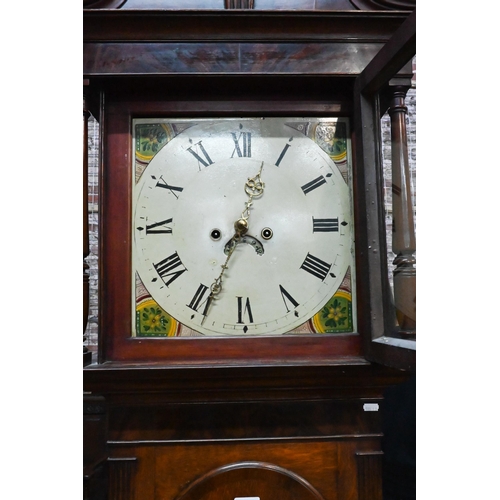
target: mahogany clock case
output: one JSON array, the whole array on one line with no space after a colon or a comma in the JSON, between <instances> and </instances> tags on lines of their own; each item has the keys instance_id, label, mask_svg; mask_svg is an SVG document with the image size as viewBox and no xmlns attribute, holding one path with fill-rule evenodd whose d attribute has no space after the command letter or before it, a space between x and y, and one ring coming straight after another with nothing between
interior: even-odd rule
<instances>
[{"instance_id":1,"label":"mahogany clock case","mask_svg":"<svg viewBox=\"0 0 500 500\"><path fill-rule=\"evenodd\" d=\"M408 12L308 11L297 13L282 11L138 11L84 10L84 73L90 83L86 89L91 98L91 110L101 123L100 292L100 321L99 362L113 361L171 363L303 362L361 356L374 336L380 336L393 315L385 263L370 251L374 242L379 256L386 253L384 228L381 222L382 192L379 174L360 160L366 160L365 150L374 140L361 138L371 126L361 125L356 109L358 101L356 86L361 70L384 51L383 44L390 41L386 59L394 54L391 37L408 17ZM131 265L130 215L131 211L130 162L133 118L216 117L308 116L349 118L352 125L355 236L356 246L358 335L326 335L316 339L300 336L275 339L208 339L173 339L167 344L144 339L132 339L129 310L131 293L129 280ZM368 75L380 88L380 78L389 79L411 57L411 53L381 77L371 78L376 68Z\"/></svg>"},{"instance_id":2,"label":"mahogany clock case","mask_svg":"<svg viewBox=\"0 0 500 500\"><path fill-rule=\"evenodd\" d=\"M373 165L375 155L362 131L356 94L356 78L408 16L408 12L298 13L226 14L221 13L86 12L84 64L93 115L99 118L101 139L100 246L100 336L98 358L84 369L85 409L85 483L90 499L108 498L231 499L252 496L288 498L279 488L290 487L304 493L303 498L358 500L382 500L381 415L384 389L408 379L410 374L367 361L365 356L375 328L382 331L388 290L379 277L387 271L369 250L375 239L378 256L385 255L385 232L379 224L382 190ZM131 228L132 206L131 159L133 118L266 117L348 117L352 126L358 334L248 338L175 338L166 340L131 338ZM245 491L234 487L239 483L250 485ZM371 101L360 103L371 113Z\"/></svg>"}]
</instances>

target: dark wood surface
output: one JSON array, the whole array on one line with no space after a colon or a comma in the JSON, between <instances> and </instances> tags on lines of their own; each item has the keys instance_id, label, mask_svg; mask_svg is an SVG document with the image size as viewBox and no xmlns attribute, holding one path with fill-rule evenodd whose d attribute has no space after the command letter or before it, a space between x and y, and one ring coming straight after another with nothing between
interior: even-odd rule
<instances>
[{"instance_id":1,"label":"dark wood surface","mask_svg":"<svg viewBox=\"0 0 500 500\"><path fill-rule=\"evenodd\" d=\"M103 141L100 202L100 337L98 362L84 368L84 390L105 400L105 440L105 447L91 417L85 419L87 456L102 457L88 462L85 478L96 477L93 500L103 497L103 477L107 482L107 497L120 500L192 500L233 499L240 494L237 485L249 486L241 496L261 495L261 500L287 498L279 489L295 489L302 500L379 500L380 493L381 416L386 388L406 381L408 373L367 362L365 349L373 335L384 331L384 302L379 299L389 291L381 285L385 254L371 258L373 241L383 254L384 229L379 223L381 197L378 174L359 160L365 150L354 147L356 236L358 276L358 334L336 336L224 339L130 339L131 117L177 116L347 116L354 122L353 146L368 139L360 132L354 88L356 77L408 16L408 12L278 12L136 11L122 9L84 11L84 75L102 98L99 119ZM379 405L379 411L366 411L365 404ZM275 487L271 498L268 483ZM180 57L171 57L174 48Z\"/></svg>"},{"instance_id":2,"label":"dark wood surface","mask_svg":"<svg viewBox=\"0 0 500 500\"><path fill-rule=\"evenodd\" d=\"M370 63L359 77L358 86L361 92L372 95L382 90L389 80L394 77L399 70L416 54L416 11L413 11L393 35L391 39Z\"/></svg>"},{"instance_id":3,"label":"dark wood surface","mask_svg":"<svg viewBox=\"0 0 500 500\"><path fill-rule=\"evenodd\" d=\"M86 367L84 374L84 389L103 394L107 403L110 498L140 500L144 498L211 499L217 494L224 498L248 495L260 496L261 500L269 498L271 485L275 490L275 499L284 494L279 488L295 489L306 497L317 492L325 500L375 500L381 489L381 476L378 469L381 449L381 419L384 409L383 393L386 387L399 384L409 378L407 373L369 364L339 366L265 367L190 368L131 366L111 363ZM379 405L379 411L365 411L365 404ZM243 463L254 462L252 471L245 470Z\"/></svg>"},{"instance_id":4,"label":"dark wood surface","mask_svg":"<svg viewBox=\"0 0 500 500\"><path fill-rule=\"evenodd\" d=\"M237 9L276 10L358 10L411 10L415 8L416 0L212 0L208 2L204 0L83 0L84 8L95 9L177 9L181 8L188 9Z\"/></svg>"},{"instance_id":5,"label":"dark wood surface","mask_svg":"<svg viewBox=\"0 0 500 500\"><path fill-rule=\"evenodd\" d=\"M120 10L98 11L84 11L83 22L84 41L83 72L87 77L102 77L186 75L272 75L355 76L363 69L406 18L408 13L396 12L380 12L368 14L360 11L301 12L299 16L293 12L273 11L260 12L252 11L217 12L209 11L132 11Z\"/></svg>"},{"instance_id":6,"label":"dark wood surface","mask_svg":"<svg viewBox=\"0 0 500 500\"><path fill-rule=\"evenodd\" d=\"M83 10L83 32L84 54L87 49L87 44L101 42L134 42L140 44L151 42L186 42L203 41L208 43L233 41L244 42L321 42L325 43L338 41L351 42L386 43L408 16L408 12L395 11L373 12L349 11L304 11L300 12L286 11L238 11L234 12L194 10L189 11L147 10Z\"/></svg>"},{"instance_id":7,"label":"dark wood surface","mask_svg":"<svg viewBox=\"0 0 500 500\"><path fill-rule=\"evenodd\" d=\"M369 363L359 357L358 360L347 359L344 364L319 364L309 363L301 365L286 364L268 365L247 364L240 366L224 366L209 364L202 366L170 366L164 363L157 366L143 363L137 364L111 362L102 364L92 364L84 369L84 389L95 394L102 394L112 403L115 394L128 403L142 404L158 402L181 403L186 401L191 403L224 401L229 402L266 400L321 399L354 397L379 398L387 385L395 385L409 376L405 372L389 369Z\"/></svg>"},{"instance_id":8,"label":"dark wood surface","mask_svg":"<svg viewBox=\"0 0 500 500\"><path fill-rule=\"evenodd\" d=\"M364 499L369 500L383 500L382 490L382 465L383 453L380 451L362 451L356 453L358 485L358 495L360 500Z\"/></svg>"},{"instance_id":9,"label":"dark wood surface","mask_svg":"<svg viewBox=\"0 0 500 500\"><path fill-rule=\"evenodd\" d=\"M245 75L266 75L270 73L294 75L301 75L313 72L322 75L352 76L358 74L381 48L383 44L353 43L348 44L340 43L326 45L322 43L300 43L292 42L268 45L269 55L264 56L262 44L256 43L230 43L220 42L211 46L200 43L174 42L169 44L149 42L145 44L119 42L115 43L91 43L85 52L84 65L85 73L90 76L141 75L200 75L213 74L225 75L230 74Z\"/></svg>"},{"instance_id":10,"label":"dark wood surface","mask_svg":"<svg viewBox=\"0 0 500 500\"><path fill-rule=\"evenodd\" d=\"M83 16L88 28L84 38L84 69L94 84L105 92L105 113L101 120L104 140L100 214L101 226L100 326L101 334L99 362L110 361L186 363L280 363L288 361L302 363L362 356L360 336L352 335L250 339L210 339L172 339L167 344L154 339L131 339L130 291L130 223L131 167L129 156L131 149L131 118L137 116L282 116L301 115L354 117L352 111L354 78L408 16L400 12L372 14L353 12L301 15L274 12L256 16L251 13L238 13L234 19L210 12L155 13L167 23L162 26L152 12L89 11ZM372 184L355 160L355 211L358 276L358 314L361 338L373 337L373 321L377 324L385 317L383 310L378 311L380 299L380 279L373 281L373 276L384 273L383 253L385 237L384 225L372 226L366 222L379 217L382 204L380 181L376 176ZM226 23L231 26L226 38L236 44L233 48L213 37ZM381 250L374 267L366 267L365 261L373 258L373 240ZM372 200L365 204L362 195L367 181L370 186ZM302 44L282 42L297 33L301 34ZM245 67L245 47L254 55ZM329 53L325 59L313 57L325 50ZM390 297L388 287L382 290L382 297ZM326 35L328 21L332 23L329 39ZM367 45L367 51L359 50L360 43ZM186 43L192 48L182 56ZM183 36L192 42L178 42ZM108 52L118 46L120 53ZM343 55L330 53L340 49ZM148 27L148 35L140 30ZM151 42L156 36L161 42Z\"/></svg>"},{"instance_id":11,"label":"dark wood surface","mask_svg":"<svg viewBox=\"0 0 500 500\"><path fill-rule=\"evenodd\" d=\"M83 401L83 438L84 442L83 451L84 500L105 500L106 498L108 469L107 468L108 448L107 450L107 416L105 399L101 396L97 396L90 394L85 394Z\"/></svg>"}]
</instances>

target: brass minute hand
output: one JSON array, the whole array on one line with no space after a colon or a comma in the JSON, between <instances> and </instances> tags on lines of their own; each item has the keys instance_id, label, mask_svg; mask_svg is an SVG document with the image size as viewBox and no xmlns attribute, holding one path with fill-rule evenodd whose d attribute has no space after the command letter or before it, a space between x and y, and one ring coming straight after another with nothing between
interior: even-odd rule
<instances>
[{"instance_id":1,"label":"brass minute hand","mask_svg":"<svg viewBox=\"0 0 500 500\"><path fill-rule=\"evenodd\" d=\"M263 167L263 161L258 174L252 178L248 178L244 188L249 199L245 203L245 207L239 219L235 221L234 225L235 233L229 241L233 240L234 244L229 245L230 248L220 274L214 281L210 287L210 294L207 300L207 303L203 313L202 325L208 314L212 302L222 290L222 278L228 266L227 265L237 246L240 241L242 236L248 232L248 220L250 216L250 209L253 203L253 199L262 196L265 185L261 179L261 175Z\"/></svg>"}]
</instances>

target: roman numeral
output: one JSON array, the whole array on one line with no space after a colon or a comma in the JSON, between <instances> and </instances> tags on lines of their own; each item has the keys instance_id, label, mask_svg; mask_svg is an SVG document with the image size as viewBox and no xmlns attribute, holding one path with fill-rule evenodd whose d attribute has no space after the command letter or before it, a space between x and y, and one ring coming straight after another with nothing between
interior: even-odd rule
<instances>
[{"instance_id":1,"label":"roman numeral","mask_svg":"<svg viewBox=\"0 0 500 500\"><path fill-rule=\"evenodd\" d=\"M202 141L198 141L200 142L194 144L195 150L197 151L193 150L193 146L192 146L187 149L198 161L200 163L205 167L207 167L212 164L213 164L213 162L205 149L202 144ZM204 158L201 157L198 153L198 147L201 152Z\"/></svg>"},{"instance_id":2,"label":"roman numeral","mask_svg":"<svg viewBox=\"0 0 500 500\"><path fill-rule=\"evenodd\" d=\"M338 218L316 219L313 216L313 232L339 232L339 225Z\"/></svg>"},{"instance_id":3,"label":"roman numeral","mask_svg":"<svg viewBox=\"0 0 500 500\"><path fill-rule=\"evenodd\" d=\"M160 176L160 181L159 179L156 185L156 187L167 189L168 189L177 199L178 197L174 191L181 192L183 191L183 188L181 187L169 185L163 178L164 177ZM156 181L156 179L153 175L153 179L155 179Z\"/></svg>"},{"instance_id":4,"label":"roman numeral","mask_svg":"<svg viewBox=\"0 0 500 500\"><path fill-rule=\"evenodd\" d=\"M172 228L166 225L172 222L172 217L163 221L154 223L146 226L146 235L153 234L172 234ZM142 231L145 229L142 227L138 227L137 230Z\"/></svg>"},{"instance_id":5,"label":"roman numeral","mask_svg":"<svg viewBox=\"0 0 500 500\"><path fill-rule=\"evenodd\" d=\"M295 309L299 304L284 288L281 284L279 286L283 301L288 313L290 310L288 306L287 301L287 300L292 304Z\"/></svg>"},{"instance_id":6,"label":"roman numeral","mask_svg":"<svg viewBox=\"0 0 500 500\"><path fill-rule=\"evenodd\" d=\"M329 264L314 256L308 253L303 263L300 268L306 271L316 277L324 281L330 269L332 264Z\"/></svg>"},{"instance_id":7,"label":"roman numeral","mask_svg":"<svg viewBox=\"0 0 500 500\"><path fill-rule=\"evenodd\" d=\"M202 314L205 316L208 310L210 303L210 297L208 297L203 301L205 295L209 288L201 283L196 292L188 306L190 308L197 312L200 306L205 302L205 306Z\"/></svg>"},{"instance_id":8,"label":"roman numeral","mask_svg":"<svg viewBox=\"0 0 500 500\"><path fill-rule=\"evenodd\" d=\"M304 194L306 194L322 185L326 183L326 179L322 176L320 176L315 179L304 185L300 188L303 190Z\"/></svg>"},{"instance_id":9,"label":"roman numeral","mask_svg":"<svg viewBox=\"0 0 500 500\"><path fill-rule=\"evenodd\" d=\"M180 277L183 273L187 271L185 267L182 263L176 251L175 253L156 264L152 263L158 274L163 281L167 287L175 280ZM170 276L172 277L167 281L165 279ZM156 281L157 278L155 278L151 281Z\"/></svg>"},{"instance_id":10,"label":"roman numeral","mask_svg":"<svg viewBox=\"0 0 500 500\"><path fill-rule=\"evenodd\" d=\"M243 317L244 314L247 313L248 317L250 323L253 323L253 317L250 304L249 298L246 298L245 306L243 308L243 297L237 297L238 311L238 319L237 323L240 324L244 324Z\"/></svg>"},{"instance_id":11,"label":"roman numeral","mask_svg":"<svg viewBox=\"0 0 500 500\"><path fill-rule=\"evenodd\" d=\"M286 144L281 153L278 159L275 164L277 166L279 166L288 149L291 147L290 144Z\"/></svg>"},{"instance_id":12,"label":"roman numeral","mask_svg":"<svg viewBox=\"0 0 500 500\"><path fill-rule=\"evenodd\" d=\"M251 157L251 132L241 132L237 138L236 133L231 133L235 147L231 156L232 159L236 151L238 157ZM242 139L242 148L240 148L240 139Z\"/></svg>"}]
</instances>

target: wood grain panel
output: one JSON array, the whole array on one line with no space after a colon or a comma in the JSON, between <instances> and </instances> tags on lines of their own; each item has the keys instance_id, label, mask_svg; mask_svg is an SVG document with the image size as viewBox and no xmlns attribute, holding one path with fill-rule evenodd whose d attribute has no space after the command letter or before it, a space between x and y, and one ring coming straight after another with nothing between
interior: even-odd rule
<instances>
[{"instance_id":1,"label":"wood grain panel","mask_svg":"<svg viewBox=\"0 0 500 500\"><path fill-rule=\"evenodd\" d=\"M299 401L180 404L149 404L130 406L115 406L110 409L110 429L109 440L116 443L126 441L142 442L163 441L229 440L240 439L250 440L292 437L306 439L317 437L336 437L380 435L380 421L379 412L367 412L363 410L364 400L344 400L338 401L327 400L323 401Z\"/></svg>"},{"instance_id":2,"label":"wood grain panel","mask_svg":"<svg viewBox=\"0 0 500 500\"><path fill-rule=\"evenodd\" d=\"M330 44L312 43L305 44L299 43L265 44L243 43L139 43L127 43L85 43L83 64L85 77L123 75L201 75L220 74L261 75L280 74L297 75L306 74L344 76L354 76L360 73L381 48L383 44L353 43L334 43Z\"/></svg>"},{"instance_id":3,"label":"wood grain panel","mask_svg":"<svg viewBox=\"0 0 500 500\"><path fill-rule=\"evenodd\" d=\"M334 493L338 491L337 470L337 450L338 444L333 442L303 443L285 442L287 443L249 443L206 445L176 445L156 448L156 484L157 498L175 498L193 481L216 468L243 461L265 462L286 469L299 476L312 485L327 500L333 500L339 497ZM178 487L184 485L183 489Z\"/></svg>"},{"instance_id":4,"label":"wood grain panel","mask_svg":"<svg viewBox=\"0 0 500 500\"><path fill-rule=\"evenodd\" d=\"M356 453L373 452L380 444L377 438L354 441L317 440L305 442L291 440L248 443L235 441L226 443L181 443L166 445L132 445L112 448L113 458L137 456L137 466L132 487L136 490L129 500L172 500L187 492L195 482L213 474L218 469L222 470L233 464L245 462L265 463L272 467L284 469L297 480L306 482L326 500L361 500L357 495L359 478ZM239 490L230 489L231 481L227 482L228 488L224 489L222 481L211 486L222 487L218 492L225 495L229 493L239 495ZM262 477L250 475L241 477L249 484L261 484ZM263 496L260 500L279 500L276 496L271 497ZM212 500L212 497L201 497L196 500ZM284 497L283 500L291 500L295 497ZM300 496L296 499L304 500L309 498ZM226 496L221 496L220 500L226 500ZM371 480L368 475L364 480Z\"/></svg>"},{"instance_id":5,"label":"wood grain panel","mask_svg":"<svg viewBox=\"0 0 500 500\"><path fill-rule=\"evenodd\" d=\"M291 11L238 11L229 12L191 11L168 11L164 10L150 11L129 11L123 9L113 11L107 10L101 11L83 10L83 42L169 41L190 41L201 40L209 42L250 41L256 42L269 41L273 43L287 41L318 41L369 42L385 43L406 18L408 13L394 12L325 12L303 11L298 14Z\"/></svg>"},{"instance_id":6,"label":"wood grain panel","mask_svg":"<svg viewBox=\"0 0 500 500\"><path fill-rule=\"evenodd\" d=\"M269 366L249 366L231 367L225 366L203 367L162 367L155 366L135 367L128 364L108 363L104 365L90 365L84 369L84 384L85 390L104 395L113 407L128 405L132 406L170 403L272 401L314 400L332 398L380 398L387 385L397 385L410 377L404 372L387 369L378 365L356 364L350 359L351 365L342 364L324 365L312 363L308 366L299 365Z\"/></svg>"}]
</instances>

